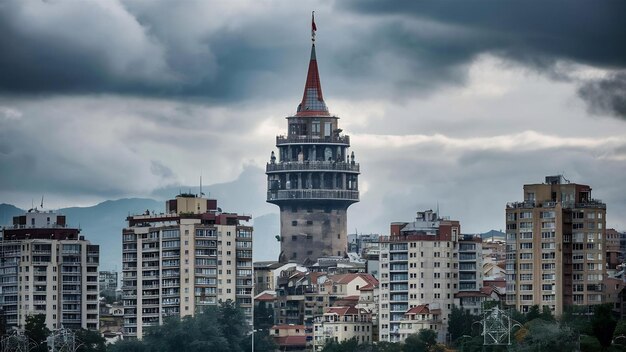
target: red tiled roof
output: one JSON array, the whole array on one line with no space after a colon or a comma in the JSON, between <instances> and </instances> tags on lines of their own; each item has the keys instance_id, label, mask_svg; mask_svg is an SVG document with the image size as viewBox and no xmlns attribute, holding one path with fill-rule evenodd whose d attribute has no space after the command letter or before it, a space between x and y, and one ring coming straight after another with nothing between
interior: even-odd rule
<instances>
[{"instance_id":1,"label":"red tiled roof","mask_svg":"<svg viewBox=\"0 0 626 352\"><path fill-rule=\"evenodd\" d=\"M277 345L281 347L290 346L306 346L306 336L302 335L303 336L290 336L278 337L274 337L274 341Z\"/></svg>"},{"instance_id":2,"label":"red tiled roof","mask_svg":"<svg viewBox=\"0 0 626 352\"><path fill-rule=\"evenodd\" d=\"M484 286L492 286L500 288L505 288L506 286L506 282L504 278L499 278L501 279L488 280L484 280L483 283Z\"/></svg>"},{"instance_id":3,"label":"red tiled roof","mask_svg":"<svg viewBox=\"0 0 626 352\"><path fill-rule=\"evenodd\" d=\"M370 283L367 284L367 285L360 288L359 290L362 291L373 291L374 289L377 285L376 286Z\"/></svg>"},{"instance_id":4,"label":"red tiled roof","mask_svg":"<svg viewBox=\"0 0 626 352\"><path fill-rule=\"evenodd\" d=\"M358 273L351 273L349 274L341 274L332 276L331 278L335 283L344 284L350 283L350 282L359 277L366 281L368 285L373 285L377 286L379 281L370 274Z\"/></svg>"},{"instance_id":5,"label":"red tiled roof","mask_svg":"<svg viewBox=\"0 0 626 352\"><path fill-rule=\"evenodd\" d=\"M454 295L456 298L469 297L484 297L489 295L491 291L490 289L489 293L484 292L483 293L481 288L481 291L461 291L457 293Z\"/></svg>"},{"instance_id":6,"label":"red tiled roof","mask_svg":"<svg viewBox=\"0 0 626 352\"><path fill-rule=\"evenodd\" d=\"M439 309L434 309L431 311L428 304L422 304L424 305L419 305L408 310L405 314L405 315L414 314L427 314L434 313L440 311Z\"/></svg>"}]
</instances>

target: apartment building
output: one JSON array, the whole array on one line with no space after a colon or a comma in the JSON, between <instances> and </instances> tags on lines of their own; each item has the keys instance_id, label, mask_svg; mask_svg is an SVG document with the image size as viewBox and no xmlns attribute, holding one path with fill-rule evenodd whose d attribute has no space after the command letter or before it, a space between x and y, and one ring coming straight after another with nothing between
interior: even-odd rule
<instances>
[{"instance_id":1,"label":"apartment building","mask_svg":"<svg viewBox=\"0 0 626 352\"><path fill-rule=\"evenodd\" d=\"M217 206L217 201L190 194L181 194L174 199L166 201L166 214L143 214L128 217L128 227L123 230L123 278L124 336L132 338L142 338L146 327L162 324L164 318L171 315L182 316L193 315L207 305L213 305L230 300L244 309L247 319L251 322L253 277L252 268L252 227L247 225L250 216L226 213L222 213Z\"/></svg>"},{"instance_id":2,"label":"apartment building","mask_svg":"<svg viewBox=\"0 0 626 352\"><path fill-rule=\"evenodd\" d=\"M431 319L431 324L438 335L439 342L445 341L447 326L447 317L454 303L454 294L458 292L458 239L460 232L460 222L442 218L435 212L429 211L418 212L414 222L396 222L391 224L390 236L380 236L380 264L379 331L380 341L398 342L404 340L411 332L405 328L401 330L401 325L405 321L407 312L416 307L427 304L430 310L439 312ZM414 333L419 332L418 323L411 326Z\"/></svg>"},{"instance_id":3,"label":"apartment building","mask_svg":"<svg viewBox=\"0 0 626 352\"><path fill-rule=\"evenodd\" d=\"M117 291L118 285L118 272L114 271L100 271L99 275L100 295L103 296L116 298Z\"/></svg>"},{"instance_id":4,"label":"apartment building","mask_svg":"<svg viewBox=\"0 0 626 352\"><path fill-rule=\"evenodd\" d=\"M333 340L337 343L355 338L360 343L372 342L372 334L374 330L372 320L372 315L369 311L351 306L345 306L343 307L329 307L325 309L324 314L316 318L314 330L314 338L313 351L321 351L327 342Z\"/></svg>"},{"instance_id":5,"label":"apartment building","mask_svg":"<svg viewBox=\"0 0 626 352\"><path fill-rule=\"evenodd\" d=\"M68 227L65 216L51 211L40 211L32 209L25 214L13 217L13 224L3 228L0 245L0 308L4 311L7 328L23 328L29 315L44 314L46 325L49 329L68 328L80 328L97 330L99 326L98 293L98 276L99 246L93 245L80 235L80 229Z\"/></svg>"},{"instance_id":6,"label":"apartment building","mask_svg":"<svg viewBox=\"0 0 626 352\"><path fill-rule=\"evenodd\" d=\"M592 198L590 185L570 183L562 175L545 177L545 183L523 185L523 201L508 203L506 209L507 256L506 261L506 303L525 313L532 305L547 306L558 316L562 314L564 307L571 305L590 305L599 304L604 301L603 280L606 276L605 243L606 205L600 201Z\"/></svg>"}]
</instances>

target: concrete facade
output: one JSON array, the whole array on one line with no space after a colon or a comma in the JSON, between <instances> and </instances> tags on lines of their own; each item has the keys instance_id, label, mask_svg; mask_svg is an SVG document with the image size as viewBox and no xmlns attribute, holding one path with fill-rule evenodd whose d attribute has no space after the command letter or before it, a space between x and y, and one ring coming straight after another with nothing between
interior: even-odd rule
<instances>
[{"instance_id":1,"label":"concrete facade","mask_svg":"<svg viewBox=\"0 0 626 352\"><path fill-rule=\"evenodd\" d=\"M586 185L570 183L560 176L547 176L544 184L524 185L524 201L506 204L507 243L506 276L506 303L515 306L519 311L526 312L532 305L547 306L558 316L562 314L565 306L572 305L581 305L585 306L603 303L605 294L602 281L606 276L605 244L606 204L591 197L591 187Z\"/></svg>"},{"instance_id":2,"label":"concrete facade","mask_svg":"<svg viewBox=\"0 0 626 352\"><path fill-rule=\"evenodd\" d=\"M28 315L44 314L47 329L72 328L80 328L98 330L99 324L98 296L99 292L98 274L99 254L99 246L92 244L79 235L80 229L67 227L65 216L52 212L42 212L31 209L27 214L14 217L12 226L3 228L0 245L0 306L4 311L7 327L24 328Z\"/></svg>"},{"instance_id":3,"label":"concrete facade","mask_svg":"<svg viewBox=\"0 0 626 352\"><path fill-rule=\"evenodd\" d=\"M166 202L167 214L145 214L128 217L128 227L123 230L123 277L124 337L141 338L148 326L161 325L165 317L172 315L183 317L194 314L207 305L213 305L231 300L243 308L247 319L252 320L252 227L243 224L251 219L247 216L219 212L216 201L188 194L184 194Z\"/></svg>"},{"instance_id":4,"label":"concrete facade","mask_svg":"<svg viewBox=\"0 0 626 352\"><path fill-rule=\"evenodd\" d=\"M407 320L406 314L416 307L428 305L430 311L437 312L436 316L426 320L438 322L432 324L440 342L444 342L447 330L447 318L451 311L455 295L458 291L458 238L460 234L460 222L441 218L431 210L423 212L418 212L415 221L410 223L391 223L391 236L380 236L380 290L379 301L380 341L397 342L403 341L407 335L402 324Z\"/></svg>"}]
</instances>

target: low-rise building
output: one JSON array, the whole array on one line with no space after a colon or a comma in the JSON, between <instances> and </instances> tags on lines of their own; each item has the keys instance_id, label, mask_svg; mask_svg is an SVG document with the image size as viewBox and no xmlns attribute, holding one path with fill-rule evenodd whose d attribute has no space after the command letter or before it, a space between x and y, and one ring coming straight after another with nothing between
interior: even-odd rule
<instances>
[{"instance_id":1,"label":"low-rise building","mask_svg":"<svg viewBox=\"0 0 626 352\"><path fill-rule=\"evenodd\" d=\"M274 339L274 343L278 346L278 350L283 351L306 351L307 341L304 325L288 324L280 324L272 327L270 331L270 336Z\"/></svg>"},{"instance_id":2,"label":"low-rise building","mask_svg":"<svg viewBox=\"0 0 626 352\"><path fill-rule=\"evenodd\" d=\"M418 333L420 330L425 329L433 330L439 335L446 332L443 325L441 314L442 314L441 310L436 303L434 304L425 304L416 306L410 309L404 314L404 318L399 325L399 331L400 339L403 340L410 335Z\"/></svg>"},{"instance_id":3,"label":"low-rise building","mask_svg":"<svg viewBox=\"0 0 626 352\"><path fill-rule=\"evenodd\" d=\"M372 342L373 330L372 315L369 311L351 306L345 306L343 307L328 307L322 316L316 318L314 333L314 351L321 351L326 343L329 341L341 342L355 338L360 343Z\"/></svg>"}]
</instances>

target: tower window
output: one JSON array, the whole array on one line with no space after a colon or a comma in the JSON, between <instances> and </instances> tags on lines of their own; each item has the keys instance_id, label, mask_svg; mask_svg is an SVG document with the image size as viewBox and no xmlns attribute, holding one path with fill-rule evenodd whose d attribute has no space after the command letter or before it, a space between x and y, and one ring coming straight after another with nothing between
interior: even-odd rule
<instances>
[{"instance_id":1,"label":"tower window","mask_svg":"<svg viewBox=\"0 0 626 352\"><path fill-rule=\"evenodd\" d=\"M312 225L313 223L313 221L312 220L308 220L306 223L308 224L306 225Z\"/></svg>"},{"instance_id":2,"label":"tower window","mask_svg":"<svg viewBox=\"0 0 626 352\"><path fill-rule=\"evenodd\" d=\"M292 226L297 226L297 220L293 220L295 221L292 221Z\"/></svg>"},{"instance_id":3,"label":"tower window","mask_svg":"<svg viewBox=\"0 0 626 352\"><path fill-rule=\"evenodd\" d=\"M296 241L297 240L297 236L296 235L292 235L292 241Z\"/></svg>"}]
</instances>

